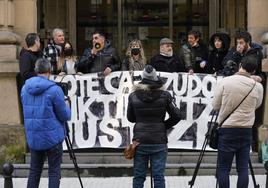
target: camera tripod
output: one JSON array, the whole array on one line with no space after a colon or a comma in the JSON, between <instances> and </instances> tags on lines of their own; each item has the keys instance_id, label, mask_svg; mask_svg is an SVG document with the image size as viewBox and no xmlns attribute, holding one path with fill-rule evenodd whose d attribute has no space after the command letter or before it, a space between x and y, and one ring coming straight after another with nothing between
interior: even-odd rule
<instances>
[{"instance_id":1,"label":"camera tripod","mask_svg":"<svg viewBox=\"0 0 268 188\"><path fill-rule=\"evenodd\" d=\"M195 169L193 175L192 179L188 182L188 185L190 185L190 188L192 188L195 182L196 177L198 173L202 160L205 152L205 150L209 142L209 140L212 128L214 126L213 123L213 119L217 112L215 111L213 111L213 114L210 122L211 124L212 125L208 127L208 130L206 134L205 135L205 139L203 143L201 151L199 155ZM256 182L254 171L252 165L250 158L249 161L249 166L253 182L254 186L254 188L259 188L260 186ZM217 159L216 174L215 176L217 180L216 183L216 188L218 187L217 171L218 165L218 161Z\"/></svg>"},{"instance_id":2,"label":"camera tripod","mask_svg":"<svg viewBox=\"0 0 268 188\"><path fill-rule=\"evenodd\" d=\"M66 144L69 154L70 158L72 161L74 165L75 169L77 173L78 178L81 186L81 188L83 188L83 184L80 176L80 173L76 158L75 153L73 149L72 142L71 144L70 138L70 134L69 136L70 130L68 126L67 122L65 123L66 131L66 135L65 140Z\"/></svg>"}]
</instances>

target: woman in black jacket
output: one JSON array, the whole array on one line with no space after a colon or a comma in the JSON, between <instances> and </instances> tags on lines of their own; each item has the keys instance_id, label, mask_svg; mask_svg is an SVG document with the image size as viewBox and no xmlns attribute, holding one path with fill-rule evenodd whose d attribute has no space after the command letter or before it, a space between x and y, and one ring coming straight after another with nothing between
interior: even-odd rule
<instances>
[{"instance_id":1,"label":"woman in black jacket","mask_svg":"<svg viewBox=\"0 0 268 188\"><path fill-rule=\"evenodd\" d=\"M208 60L208 67L209 73L214 74L215 72L218 76L222 72L224 67L223 66L222 62L224 58L228 52L230 45L230 38L228 34L224 33L214 33L211 37L209 42L210 46L212 49L210 52Z\"/></svg>"},{"instance_id":2,"label":"woman in black jacket","mask_svg":"<svg viewBox=\"0 0 268 188\"><path fill-rule=\"evenodd\" d=\"M127 118L131 122L135 123L134 130L134 135L133 140L139 141L139 145L137 146L134 161L134 169L133 188L142 188L145 180L149 160L151 161L153 178L155 187L164 188L165 184L164 174L167 155L167 130L178 123L180 120L180 112L174 103L172 98L169 92L163 90L163 83L157 75L155 70L151 65L147 65L144 69L142 75L142 81L134 87L134 92L130 94L128 104ZM169 113L169 118L165 120L166 113Z\"/></svg>"}]
</instances>

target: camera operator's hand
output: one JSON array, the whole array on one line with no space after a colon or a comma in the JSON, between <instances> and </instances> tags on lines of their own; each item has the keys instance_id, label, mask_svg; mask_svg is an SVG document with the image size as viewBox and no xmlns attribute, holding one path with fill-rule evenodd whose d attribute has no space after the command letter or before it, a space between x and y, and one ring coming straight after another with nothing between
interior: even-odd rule
<instances>
[{"instance_id":1,"label":"camera operator's hand","mask_svg":"<svg viewBox=\"0 0 268 188\"><path fill-rule=\"evenodd\" d=\"M66 107L67 105L70 109L70 105L71 106L69 97L65 97L64 102L65 100Z\"/></svg>"},{"instance_id":2,"label":"camera operator's hand","mask_svg":"<svg viewBox=\"0 0 268 188\"><path fill-rule=\"evenodd\" d=\"M112 71L111 68L107 67L104 71L103 74L104 72L104 76L105 76L109 75Z\"/></svg>"}]
</instances>

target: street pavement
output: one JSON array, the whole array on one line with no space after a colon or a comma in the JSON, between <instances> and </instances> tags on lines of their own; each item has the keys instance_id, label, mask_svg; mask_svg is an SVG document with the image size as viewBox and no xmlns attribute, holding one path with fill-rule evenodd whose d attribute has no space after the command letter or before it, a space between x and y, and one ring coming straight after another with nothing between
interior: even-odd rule
<instances>
[{"instance_id":1,"label":"street pavement","mask_svg":"<svg viewBox=\"0 0 268 188\"><path fill-rule=\"evenodd\" d=\"M113 177L109 178L95 177L89 177L87 178L82 178L82 183L83 181L84 188L132 188L132 177ZM166 176L166 188L186 188L190 187L187 183L193 178L190 176ZM193 188L211 188L215 187L216 179L212 176L197 176L195 183ZM61 188L80 188L80 186L78 178L61 178ZM26 188L27 182L27 178L13 178L13 188ZM260 187L261 188L265 188L266 180L266 175L256 175L256 180ZM48 178L42 178L40 182L39 188L48 188ZM231 188L235 188L236 186L237 176L231 176L230 179L231 184ZM144 188L150 188L150 177L147 177ZM254 188L251 176L250 176L248 188ZM0 187L4 187L4 181L3 177L0 177Z\"/></svg>"}]
</instances>

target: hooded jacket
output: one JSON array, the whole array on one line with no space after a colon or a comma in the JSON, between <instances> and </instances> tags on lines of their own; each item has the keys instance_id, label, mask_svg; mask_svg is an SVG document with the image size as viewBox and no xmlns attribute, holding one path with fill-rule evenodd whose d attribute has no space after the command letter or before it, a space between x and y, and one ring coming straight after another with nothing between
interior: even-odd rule
<instances>
[{"instance_id":1,"label":"hooded jacket","mask_svg":"<svg viewBox=\"0 0 268 188\"><path fill-rule=\"evenodd\" d=\"M208 63L208 73L217 73L222 71L223 70L223 66L222 62L224 58L228 52L230 45L230 36L224 33L216 33L212 35L209 41L210 46L212 49L209 54ZM222 42L222 48L218 49L215 46L215 45L214 41L216 37L220 39Z\"/></svg>"},{"instance_id":2,"label":"hooded jacket","mask_svg":"<svg viewBox=\"0 0 268 188\"><path fill-rule=\"evenodd\" d=\"M167 130L178 123L181 118L179 110L174 103L170 93L159 88L157 84L147 85L149 84L139 84L134 88L134 92L129 95L129 100L128 104L127 117L129 121L135 123L134 130L134 135L133 140L139 140L143 144L165 144L168 142L167 137ZM166 121L165 118L167 112L170 116Z\"/></svg>"},{"instance_id":3,"label":"hooded jacket","mask_svg":"<svg viewBox=\"0 0 268 188\"><path fill-rule=\"evenodd\" d=\"M70 110L66 105L64 101L64 95L60 87L56 85L56 83L44 77L40 76L36 76L27 80L25 84L22 89L21 96L23 108L24 119L26 135L27 142L30 149L37 150L44 150L49 149L63 141L65 137L65 130L64 123L71 119L71 114Z\"/></svg>"},{"instance_id":4,"label":"hooded jacket","mask_svg":"<svg viewBox=\"0 0 268 188\"><path fill-rule=\"evenodd\" d=\"M223 75L227 76L230 76L230 74L228 75L228 68L227 66L229 61L232 61L237 66L236 70L238 70L239 66L239 62L240 63L242 58L246 56L252 56L257 59L258 65L255 74L256 75L260 76L262 79L262 83L264 83L265 77L264 73L262 71L262 61L263 55L262 50L262 46L259 45L255 43L251 43L250 46L251 47L248 51L241 54L240 53L236 51L236 47L234 47L228 52L223 61L223 66L224 68Z\"/></svg>"},{"instance_id":5,"label":"hooded jacket","mask_svg":"<svg viewBox=\"0 0 268 188\"><path fill-rule=\"evenodd\" d=\"M105 44L104 48L102 50L98 51L96 55L91 54L91 48L87 48L84 52L80 59L78 64L77 65L78 72L86 73L90 73L103 72L107 67L111 68L112 72L120 70L121 66L121 62L119 57L115 49L111 46L109 41L106 41Z\"/></svg>"}]
</instances>

